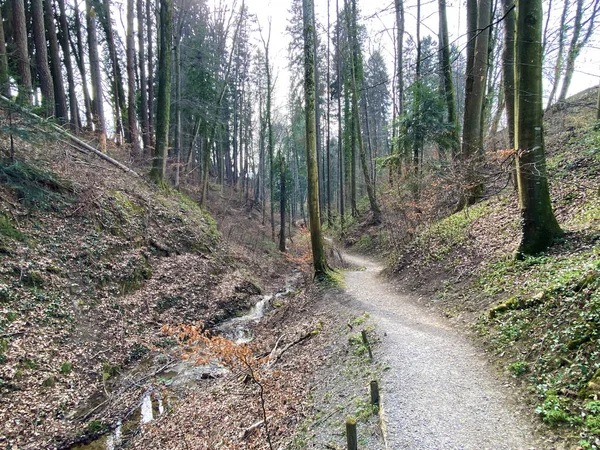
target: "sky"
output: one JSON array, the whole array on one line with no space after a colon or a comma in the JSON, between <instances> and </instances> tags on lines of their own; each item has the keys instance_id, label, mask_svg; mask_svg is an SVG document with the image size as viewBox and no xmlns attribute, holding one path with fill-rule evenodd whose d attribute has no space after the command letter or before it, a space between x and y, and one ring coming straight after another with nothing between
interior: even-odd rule
<instances>
[{"instance_id":1,"label":"sky","mask_svg":"<svg viewBox=\"0 0 600 450\"><path fill-rule=\"evenodd\" d=\"M290 39L286 32L286 27L290 17L289 10L292 0L245 0L250 12L256 15L263 29L267 29L269 21L271 22L271 54L277 81L275 88L275 102L281 109L286 101L286 95L289 90L290 75L287 69L287 49ZM367 54L378 47L386 59L389 74L393 75L393 30L395 26L395 14L392 0L357 0L357 5L361 13L370 38L364 50ZM600 80L600 26L587 49L583 50L577 61L577 70L571 84L570 95L598 84ZM450 42L456 40L462 50L465 43L464 35L466 10L463 0L447 0L447 10L449 26ZM430 33L437 42L438 12L436 0L421 0L422 8L421 33L423 37ZM416 34L416 0L404 0L407 40ZM327 19L327 0L314 0L317 20L325 26ZM335 15L335 0L330 0L332 22ZM558 20L559 11L550 16L551 20ZM339 0L340 5L344 2Z\"/></svg>"}]
</instances>

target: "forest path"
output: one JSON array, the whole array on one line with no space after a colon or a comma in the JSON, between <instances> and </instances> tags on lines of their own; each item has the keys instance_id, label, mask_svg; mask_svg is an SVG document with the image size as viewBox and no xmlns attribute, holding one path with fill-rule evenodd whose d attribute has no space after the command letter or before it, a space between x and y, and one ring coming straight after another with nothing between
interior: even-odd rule
<instances>
[{"instance_id":1,"label":"forest path","mask_svg":"<svg viewBox=\"0 0 600 450\"><path fill-rule=\"evenodd\" d=\"M445 449L484 450L535 449L532 427L520 415L519 408L511 405L508 391L497 379L485 359L475 347L442 320L394 290L392 286L378 276L383 267L362 256L344 254L344 259L353 265L365 267L364 271L347 271L345 275L347 295L343 307L355 309L359 313L367 311L377 326L378 334L384 334L376 358L382 358L391 368L385 373L381 388L387 434L386 441L388 449L436 450Z\"/></svg>"}]
</instances>

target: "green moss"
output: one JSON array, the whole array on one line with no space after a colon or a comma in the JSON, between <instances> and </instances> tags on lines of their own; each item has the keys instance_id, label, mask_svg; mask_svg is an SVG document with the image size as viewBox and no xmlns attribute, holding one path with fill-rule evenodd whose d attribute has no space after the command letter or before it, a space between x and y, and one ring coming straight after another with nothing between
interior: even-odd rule
<instances>
[{"instance_id":1,"label":"green moss","mask_svg":"<svg viewBox=\"0 0 600 450\"><path fill-rule=\"evenodd\" d=\"M19 241L25 241L26 235L16 228L14 226L9 216L4 214L0 214L0 234L8 238L13 239Z\"/></svg>"},{"instance_id":2,"label":"green moss","mask_svg":"<svg viewBox=\"0 0 600 450\"><path fill-rule=\"evenodd\" d=\"M131 201L124 192L120 191L112 191L111 193L116 200L116 204L118 208L126 217L130 217L138 215L143 215L145 212L145 208Z\"/></svg>"},{"instance_id":3,"label":"green moss","mask_svg":"<svg viewBox=\"0 0 600 450\"><path fill-rule=\"evenodd\" d=\"M72 371L72 364L68 361L64 361L66 362L63 362L59 370L60 373L64 375L69 375Z\"/></svg>"}]
</instances>

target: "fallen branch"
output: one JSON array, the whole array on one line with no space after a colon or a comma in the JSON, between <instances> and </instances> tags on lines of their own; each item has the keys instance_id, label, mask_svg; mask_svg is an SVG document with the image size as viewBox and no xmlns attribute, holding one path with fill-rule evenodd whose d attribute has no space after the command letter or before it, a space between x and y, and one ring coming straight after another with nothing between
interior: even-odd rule
<instances>
[{"instance_id":1,"label":"fallen branch","mask_svg":"<svg viewBox=\"0 0 600 450\"><path fill-rule=\"evenodd\" d=\"M308 339L314 335L314 330L310 328L310 330L301 335L300 337L286 345L279 353L278 355L270 360L268 365L271 366L281 359L282 355L288 350L292 347Z\"/></svg>"},{"instance_id":2,"label":"fallen branch","mask_svg":"<svg viewBox=\"0 0 600 450\"><path fill-rule=\"evenodd\" d=\"M116 160L103 153L94 147L88 144L82 140L74 136L62 128L55 124L45 120L39 116L16 104L11 100L0 94L0 100L16 110L23 115L41 124L45 124L61 135L66 137L76 144L100 157L104 160L128 173L129 173L137 177L141 176L138 173Z\"/></svg>"}]
</instances>

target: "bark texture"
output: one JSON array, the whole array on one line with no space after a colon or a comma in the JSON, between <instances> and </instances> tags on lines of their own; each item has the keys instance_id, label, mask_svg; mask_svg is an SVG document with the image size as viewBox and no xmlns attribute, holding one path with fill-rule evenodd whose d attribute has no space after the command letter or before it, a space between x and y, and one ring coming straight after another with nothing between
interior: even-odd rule
<instances>
[{"instance_id":1,"label":"bark texture","mask_svg":"<svg viewBox=\"0 0 600 450\"><path fill-rule=\"evenodd\" d=\"M24 0L12 0L13 36L15 44L15 54L18 78L17 83L19 87L18 102L23 105L31 105L32 87L32 81L28 49L27 28L26 24Z\"/></svg>"},{"instance_id":2,"label":"bark texture","mask_svg":"<svg viewBox=\"0 0 600 450\"><path fill-rule=\"evenodd\" d=\"M48 62L44 16L42 0L31 0L31 9L33 37L35 46L35 60L42 96L42 101L46 117L52 117L55 113L55 102L53 81Z\"/></svg>"},{"instance_id":3,"label":"bark texture","mask_svg":"<svg viewBox=\"0 0 600 450\"><path fill-rule=\"evenodd\" d=\"M303 0L303 25L304 47L304 76L305 110L306 153L308 181L308 203L310 224L311 244L315 278L320 279L326 278L329 270L325 257L321 227L319 203L319 187L317 157L316 130L315 74L314 70L315 66L314 41L315 37L315 26L313 21L314 13L314 7L313 0Z\"/></svg>"},{"instance_id":4,"label":"bark texture","mask_svg":"<svg viewBox=\"0 0 600 450\"><path fill-rule=\"evenodd\" d=\"M522 232L518 255L531 255L539 253L548 247L556 237L563 234L554 215L549 194L543 135L542 84L542 56L541 47L543 12L541 0L518 0L515 73L516 81L516 119L515 140L517 147L517 170Z\"/></svg>"}]
</instances>

